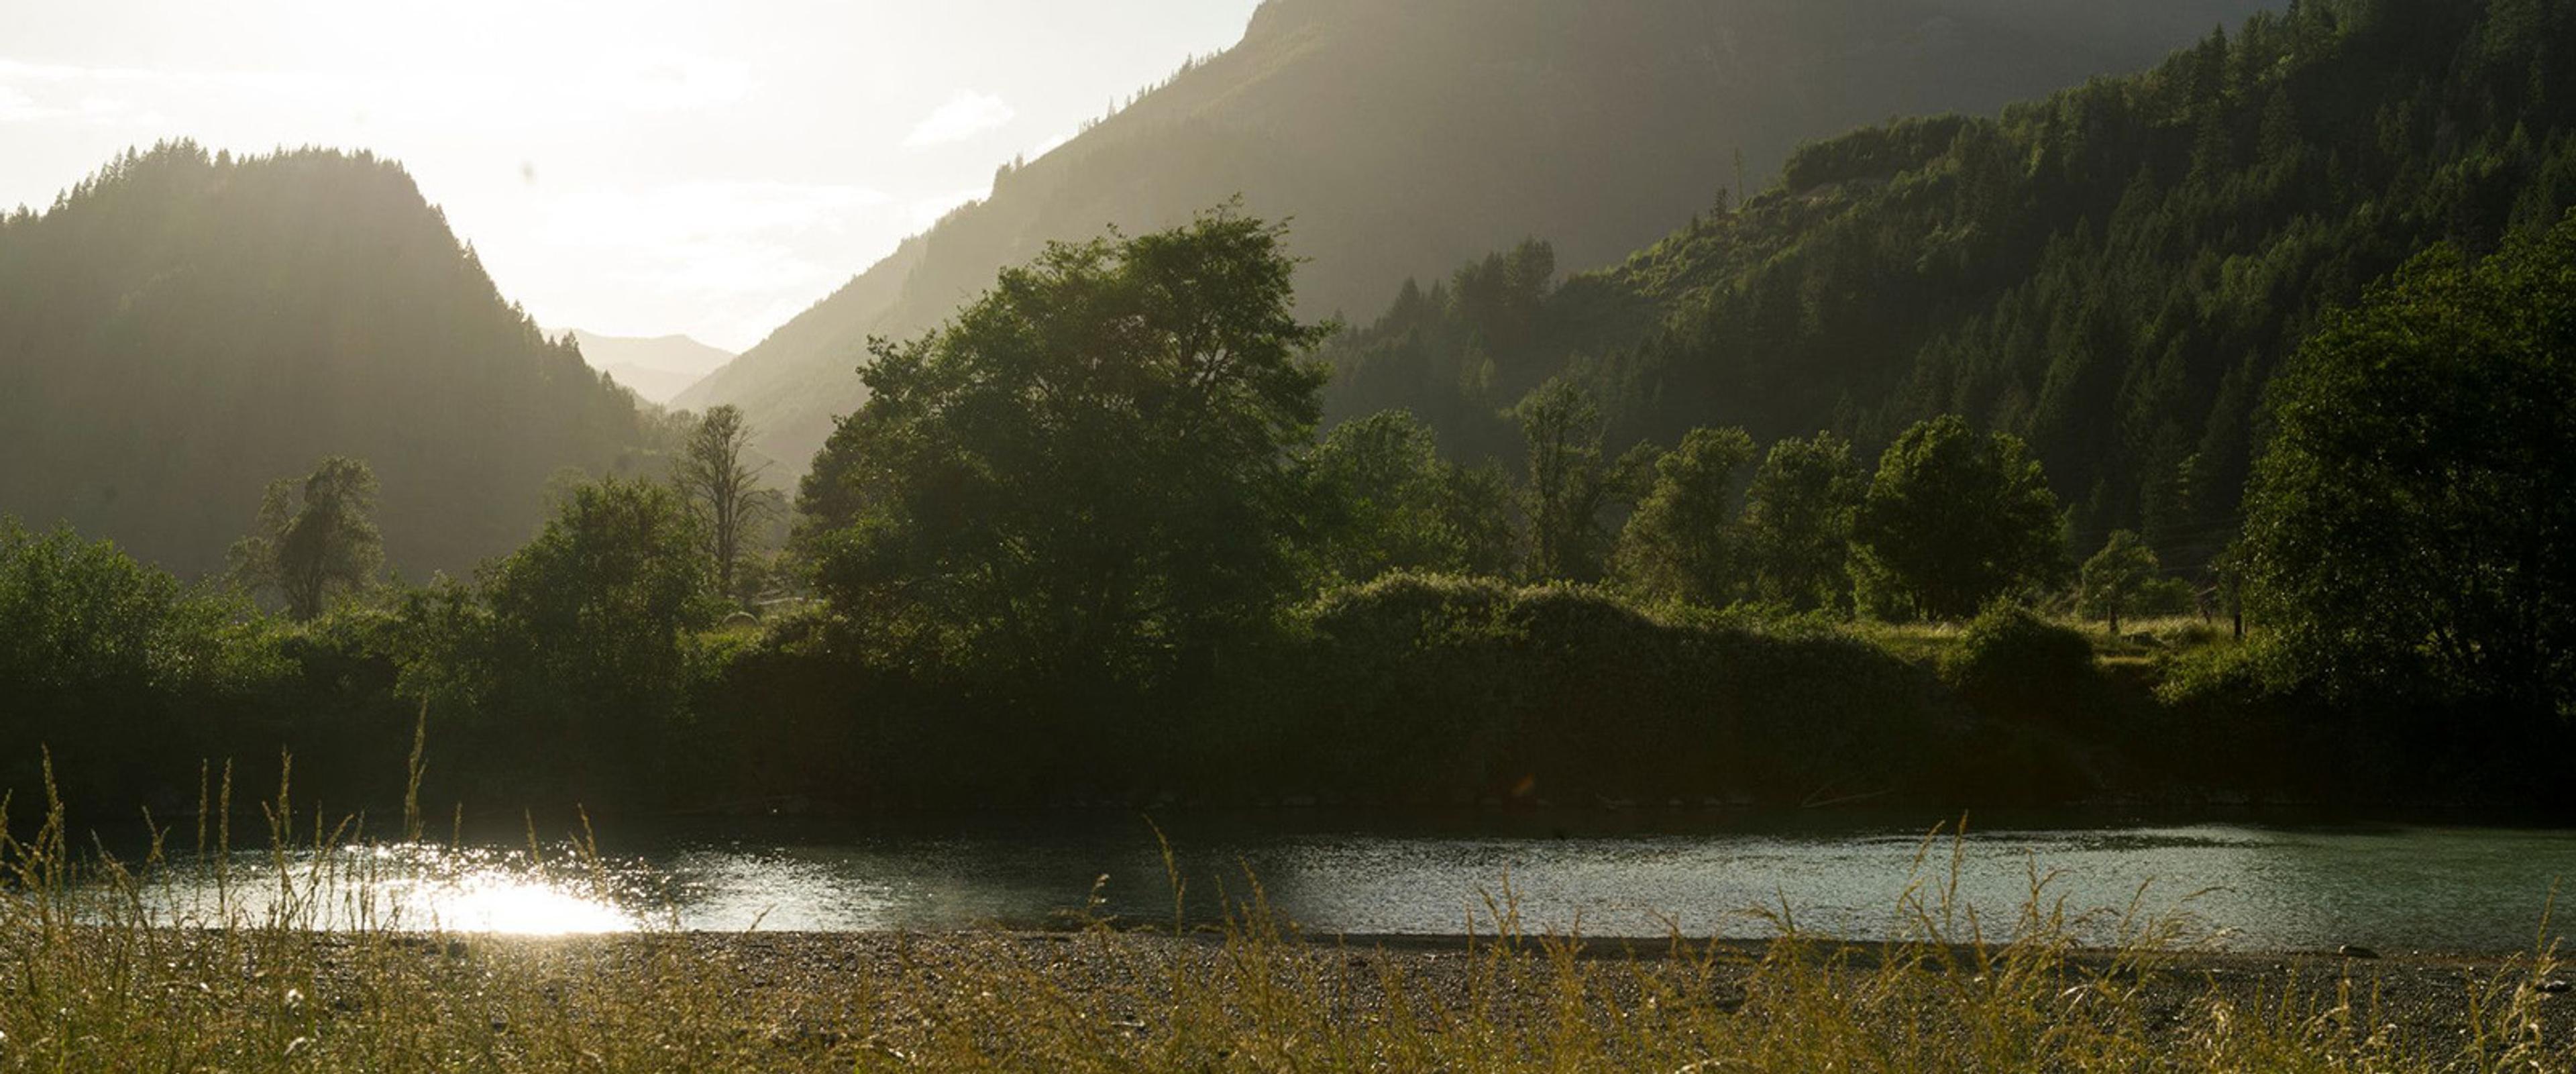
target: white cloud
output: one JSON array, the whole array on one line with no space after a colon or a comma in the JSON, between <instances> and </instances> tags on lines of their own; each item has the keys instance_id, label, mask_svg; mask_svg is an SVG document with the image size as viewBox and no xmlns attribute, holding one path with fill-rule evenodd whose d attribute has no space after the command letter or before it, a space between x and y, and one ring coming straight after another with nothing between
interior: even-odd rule
<instances>
[{"instance_id":1,"label":"white cloud","mask_svg":"<svg viewBox=\"0 0 2576 1074\"><path fill-rule=\"evenodd\" d=\"M477 247L498 279L556 281L579 276L583 287L530 290L530 307L547 323L618 334L653 335L677 330L730 349L743 349L842 281L876 249L882 218L906 212L909 204L866 185L777 182L685 181L641 187L543 188L527 206L533 226L522 239L495 218L491 241Z\"/></svg>"},{"instance_id":2,"label":"white cloud","mask_svg":"<svg viewBox=\"0 0 2576 1074\"><path fill-rule=\"evenodd\" d=\"M1017 116L1016 109L997 96L970 91L961 91L915 126L903 144L910 149L965 141L979 134L999 128Z\"/></svg>"},{"instance_id":3,"label":"white cloud","mask_svg":"<svg viewBox=\"0 0 2576 1074\"><path fill-rule=\"evenodd\" d=\"M49 119L59 115L61 111L44 106L26 94L6 85L0 85L0 123L21 122Z\"/></svg>"}]
</instances>

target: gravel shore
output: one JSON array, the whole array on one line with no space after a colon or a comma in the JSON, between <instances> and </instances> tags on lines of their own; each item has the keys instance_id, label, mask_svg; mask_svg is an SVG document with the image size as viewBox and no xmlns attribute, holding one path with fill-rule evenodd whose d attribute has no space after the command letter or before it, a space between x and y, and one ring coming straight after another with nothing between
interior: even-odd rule
<instances>
[{"instance_id":1,"label":"gravel shore","mask_svg":"<svg viewBox=\"0 0 2576 1074\"><path fill-rule=\"evenodd\" d=\"M1146 1032L1163 1018L1176 981L1208 981L1240 968L1244 948L1215 937L1133 933L985 932L926 934L708 934L470 941L468 958L502 964L530 957L558 972L615 976L649 965L690 965L719 976L744 1024L786 1040L828 1049L931 1012L914 1009L948 982L1016 982L1051 1003L1096 1004L1081 1016ZM2413 955L2354 957L2333 953L2176 953L2139 962L2106 952L2074 951L2051 964L2047 989L2062 999L2103 983L2139 986L2128 1008L2148 1029L2188 1027L2217 1000L2241 1010L2441 1051L2469 1037L2521 988L2537 1020L2519 1029L2553 1042L2576 1042L2576 995L2567 990L2571 968L2539 966L2527 958ZM1574 965L1599 1009L1608 1013L1684 993L1723 1011L1742 1008L1766 986L1761 967L1769 948L1759 942L1685 945L1595 942L1555 953L1528 944L1521 967L1540 971L1515 981L1496 974L1492 943L1457 937L1353 937L1283 940L1260 947L1271 973L1329 998L1330 1017L1382 1018L1394 1004L1435 1017L1545 1018L1550 997L1529 986L1557 967ZM1888 951L1863 945L1807 951L1808 960L1859 980L1877 970ZM1985 983L1974 953L1960 949L1947 967L1922 976L1926 989Z\"/></svg>"}]
</instances>

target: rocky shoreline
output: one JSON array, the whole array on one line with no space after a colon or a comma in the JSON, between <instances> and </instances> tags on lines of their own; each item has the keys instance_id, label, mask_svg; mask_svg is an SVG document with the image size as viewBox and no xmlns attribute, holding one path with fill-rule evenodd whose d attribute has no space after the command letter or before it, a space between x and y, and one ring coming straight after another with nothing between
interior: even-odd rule
<instances>
[{"instance_id":1,"label":"rocky shoreline","mask_svg":"<svg viewBox=\"0 0 2576 1074\"><path fill-rule=\"evenodd\" d=\"M1240 972L1248 943L1209 935L981 931L948 933L683 933L553 939L475 939L466 958L502 963L533 958L559 972L613 976L676 959L722 978L733 1008L754 1031L822 1047L884 1037L884 1027L955 1016L922 1009L947 981L1013 981L1048 992L1052 1002L1097 1003L1089 1016L1144 1032L1164 1018L1176 984ZM2513 1030L2576 1052L2576 970L2537 958L2422 954L2183 952L2142 956L2069 949L2049 956L2040 997L2075 1002L2083 991L2115 988L2142 1025L2181 1032L2217 1004L2303 1022L2315 1033L2343 1033L2437 1051L2497 1030L2494 1019L2519 992L2529 1019ZM1683 993L1724 1012L1759 1003L1766 986L1767 944L1586 942L1577 949L1529 941L1500 961L1491 938L1389 936L1261 940L1250 943L1274 974L1320 991L1337 1017L1373 1019L1395 1008L1461 1018L1549 1018L1544 992L1500 964L1552 975L1572 964L1604 1018ZM1926 990L1984 986L1989 973L2009 973L1962 948L1938 952L1918 983ZM1822 972L1866 980L1896 951L1876 945L1805 948L1800 956Z\"/></svg>"}]
</instances>

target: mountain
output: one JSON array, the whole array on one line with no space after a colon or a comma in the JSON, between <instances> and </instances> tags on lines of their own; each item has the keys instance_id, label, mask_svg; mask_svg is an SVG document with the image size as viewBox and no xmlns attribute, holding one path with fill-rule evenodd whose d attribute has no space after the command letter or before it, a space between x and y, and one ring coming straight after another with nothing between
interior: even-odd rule
<instances>
[{"instance_id":1,"label":"mountain","mask_svg":"<svg viewBox=\"0 0 2576 1074\"><path fill-rule=\"evenodd\" d=\"M238 159L181 142L122 156L39 214L20 211L0 221L0 454L0 511L37 527L63 522L188 575L220 570L230 543L251 528L268 481L308 473L323 455L350 455L371 463L381 483L379 520L391 563L407 575L463 570L523 543L543 517L547 479L565 466L600 474L638 466L648 431L631 398L588 368L571 342L549 339L508 301L399 165L367 155L307 150Z\"/></svg>"},{"instance_id":2,"label":"mountain","mask_svg":"<svg viewBox=\"0 0 2576 1074\"><path fill-rule=\"evenodd\" d=\"M605 336L574 329L570 334L588 363L647 401L665 405L694 383L732 360L734 354L681 335L646 338Z\"/></svg>"},{"instance_id":3,"label":"mountain","mask_svg":"<svg viewBox=\"0 0 2576 1074\"><path fill-rule=\"evenodd\" d=\"M1618 439L1673 442L1693 426L1744 426L1760 440L1833 428L1871 447L1925 416L1948 412L2027 438L2073 512L2074 539L2089 552L2114 528L2141 528L2169 562L2202 563L2237 533L2239 495L2264 436L2264 386L2322 317L2433 243L2487 252L2509 232L2547 229L2576 201L2576 65L2576 5L2525 0L2302 0L2283 15L2259 14L2133 77L2099 80L1978 118L1936 117L1880 125L1800 150L1776 185L1736 211L1706 213L1612 268L1556 280L1549 249L1536 243L1471 262L1436 287L1405 286L1380 318L1333 343L1328 409L1339 418L1400 406L1429 420L1454 455L1515 458L1519 435L1498 413L1547 377L1573 375L1600 395Z\"/></svg>"},{"instance_id":4,"label":"mountain","mask_svg":"<svg viewBox=\"0 0 2576 1074\"><path fill-rule=\"evenodd\" d=\"M958 210L675 401L685 407L740 403L763 433L765 451L800 468L864 391L854 374L869 336L903 337L934 326L1048 241L1169 226L1239 194L1251 214L1293 220L1292 248L1311 261L1298 282L1309 315L1373 308L1398 284L1535 233L1551 235L1566 266L1607 265L1710 205L1720 190L1771 174L1796 144L1904 113L1990 109L2099 74L2142 66L2218 23L2268 5L2261 0L1309 0L1270 0L1258 9L1238 46L1196 64L1041 159L1002 168L989 198Z\"/></svg>"}]
</instances>

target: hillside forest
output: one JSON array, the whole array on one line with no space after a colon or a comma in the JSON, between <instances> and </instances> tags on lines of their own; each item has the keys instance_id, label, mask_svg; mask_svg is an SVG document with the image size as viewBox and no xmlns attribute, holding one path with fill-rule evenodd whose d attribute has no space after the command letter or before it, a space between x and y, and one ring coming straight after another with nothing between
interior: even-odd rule
<instances>
[{"instance_id":1,"label":"hillside forest","mask_svg":"<svg viewBox=\"0 0 2576 1074\"><path fill-rule=\"evenodd\" d=\"M0 358L26 390L0 400L0 447L57 465L7 467L0 545L0 787L110 808L182 809L209 778L263 784L291 754L300 790L347 804L415 784L426 801L607 812L1266 803L2288 803L2566 811L2560 760L2576 742L2576 187L2569 175L2576 9L2540 0L2300 0L2126 75L1975 117L1909 118L1804 145L1767 190L1718 201L1613 268L1566 275L1536 240L1402 289L1373 322L1339 324L1299 300L1301 224L1218 201L1184 225L1040 245L941 322L851 354L858 403L799 465L771 457L754 409L643 405L505 302L397 167L320 150L238 160L179 143L120 159L51 208L0 222ZM48 420L83 407L149 414L149 424ZM402 275L336 269L351 240ZM289 220L346 212L330 243ZM241 251L273 251L277 273L239 271Z\"/></svg>"}]
</instances>

